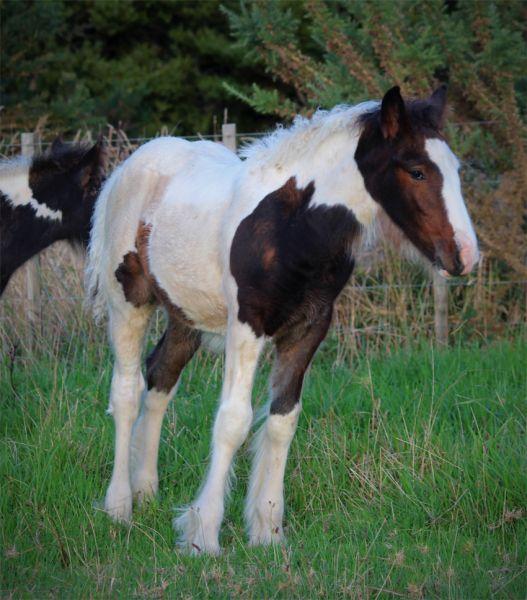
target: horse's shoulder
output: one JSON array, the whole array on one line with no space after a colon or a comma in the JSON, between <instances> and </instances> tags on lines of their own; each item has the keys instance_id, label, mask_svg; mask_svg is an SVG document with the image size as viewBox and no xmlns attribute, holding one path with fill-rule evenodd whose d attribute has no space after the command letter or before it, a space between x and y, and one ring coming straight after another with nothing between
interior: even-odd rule
<instances>
[{"instance_id":1,"label":"horse's shoulder","mask_svg":"<svg viewBox=\"0 0 527 600\"><path fill-rule=\"evenodd\" d=\"M230 254L230 269L238 286L238 296L241 320L249 322L257 333L271 335L298 311L302 311L307 298L317 296L328 302L333 302L351 274L353 263L350 253L352 242L360 234L360 225L350 210L342 205L310 205L316 187L313 182L302 188L297 187L295 178L291 178L283 186L264 197L252 212L239 224L232 242Z\"/></svg>"}]
</instances>

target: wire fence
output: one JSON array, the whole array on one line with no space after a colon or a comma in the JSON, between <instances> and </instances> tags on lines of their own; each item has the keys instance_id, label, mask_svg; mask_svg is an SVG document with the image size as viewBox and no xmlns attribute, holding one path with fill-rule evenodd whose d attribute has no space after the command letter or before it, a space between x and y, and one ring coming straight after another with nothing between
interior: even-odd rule
<instances>
[{"instance_id":1,"label":"wire fence","mask_svg":"<svg viewBox=\"0 0 527 600\"><path fill-rule=\"evenodd\" d=\"M164 136L141 137L132 137L114 138L107 141L110 146L118 146L128 142L139 145ZM190 141L207 140L221 142L221 135L215 134L198 134L189 136L176 136L176 137ZM235 134L236 139L242 141L265 137L269 132L244 132ZM2 144L0 141L0 149L22 149L22 143L14 143ZM43 148L49 148L53 143L53 141L42 141L38 143L38 147ZM78 141L66 141L63 143L74 145Z\"/></svg>"}]
</instances>

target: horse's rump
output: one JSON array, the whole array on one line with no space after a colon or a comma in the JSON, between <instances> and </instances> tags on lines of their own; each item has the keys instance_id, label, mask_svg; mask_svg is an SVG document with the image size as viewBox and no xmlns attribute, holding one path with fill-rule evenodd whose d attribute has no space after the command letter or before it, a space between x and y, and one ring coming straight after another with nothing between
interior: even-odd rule
<instances>
[{"instance_id":1,"label":"horse's rump","mask_svg":"<svg viewBox=\"0 0 527 600\"><path fill-rule=\"evenodd\" d=\"M148 231L142 254L143 274L153 277L168 294L171 302L185 304L184 293L185 281L191 279L195 287L195 273L202 270L204 285L201 296L204 306L192 301L191 306L192 316L206 315L218 310L208 306L211 300L206 296L211 286L206 277L214 270L214 286L218 287L218 249L221 215L230 197L232 178L224 175L240 162L237 157L221 145L210 142L190 142L176 138L159 138L141 147L114 172L103 189L95 207L86 276L87 301L92 307L96 318L101 318L110 299L122 293L122 280L126 273L126 282L130 284L129 264L138 249L137 240L141 230ZM218 184L218 172L223 174L224 186ZM143 287L144 280L137 283Z\"/></svg>"}]
</instances>

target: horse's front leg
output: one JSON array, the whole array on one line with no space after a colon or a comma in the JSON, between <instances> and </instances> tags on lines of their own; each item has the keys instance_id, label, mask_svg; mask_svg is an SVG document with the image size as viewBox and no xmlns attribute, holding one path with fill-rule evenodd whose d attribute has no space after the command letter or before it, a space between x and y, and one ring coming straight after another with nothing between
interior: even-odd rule
<instances>
[{"instance_id":1,"label":"horse's front leg","mask_svg":"<svg viewBox=\"0 0 527 600\"><path fill-rule=\"evenodd\" d=\"M316 322L304 323L285 333L276 340L276 358L272 376L269 415L255 437L253 445L254 456L245 511L245 516L251 545L266 544L282 539L283 535L282 523L284 510L283 483L288 451L295 432L301 407L300 398L304 375L317 348L326 335L331 319L331 307L324 308Z\"/></svg>"},{"instance_id":2,"label":"horse's front leg","mask_svg":"<svg viewBox=\"0 0 527 600\"><path fill-rule=\"evenodd\" d=\"M232 461L235 453L247 436L252 420L251 394L255 370L263 344L263 338L257 338L249 326L241 323L233 316L229 321L226 344L225 373L220 403L213 430L211 463L205 481L197 498L173 524L181 533L181 544L193 554L202 552L216 554L220 551L218 536L224 512L224 497L227 491L228 479Z\"/></svg>"}]
</instances>

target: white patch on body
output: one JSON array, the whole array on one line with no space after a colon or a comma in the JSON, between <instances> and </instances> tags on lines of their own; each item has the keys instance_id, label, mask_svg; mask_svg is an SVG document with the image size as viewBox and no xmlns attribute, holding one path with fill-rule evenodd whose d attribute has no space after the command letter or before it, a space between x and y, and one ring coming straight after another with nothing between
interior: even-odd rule
<instances>
[{"instance_id":1,"label":"white patch on body","mask_svg":"<svg viewBox=\"0 0 527 600\"><path fill-rule=\"evenodd\" d=\"M335 205L341 204L352 210L356 218L367 231L372 226L378 211L378 205L368 193L354 157L361 131L357 124L360 116L365 113L376 109L380 105L375 100L352 106L338 106L330 111L318 110L311 119L296 117L292 128L279 128L272 134L261 139L242 149L241 155L247 158L247 164L252 172L254 183L263 183L265 195L282 186L290 176L295 175L298 187L305 188L311 181L315 181L315 193L309 206L315 206L320 204Z\"/></svg>"},{"instance_id":2,"label":"white patch on body","mask_svg":"<svg viewBox=\"0 0 527 600\"><path fill-rule=\"evenodd\" d=\"M30 206L35 212L35 216L39 218L62 221L62 211L50 209L47 205L40 203L33 197L31 188L29 186L29 163L24 160L22 161L13 161L13 168L2 168L0 171L0 190L6 195L8 200L13 207L22 206Z\"/></svg>"},{"instance_id":3,"label":"white patch on body","mask_svg":"<svg viewBox=\"0 0 527 600\"><path fill-rule=\"evenodd\" d=\"M242 163L236 155L219 144L208 142L198 142L182 147L173 161L179 166L178 171L172 178L153 217L148 252L150 269L159 284L175 305L179 307L198 329L213 333L224 333L227 321L227 308L222 287L223 270L220 233L226 209L232 197L235 177Z\"/></svg>"},{"instance_id":4,"label":"white patch on body","mask_svg":"<svg viewBox=\"0 0 527 600\"><path fill-rule=\"evenodd\" d=\"M459 173L459 161L445 141L435 138L428 138L424 144L431 161L435 163L440 170L443 180L442 194L448 218L453 228L457 245L460 252L460 257L464 267L462 275L468 274L479 260L479 254L477 241L473 226L462 195Z\"/></svg>"}]
</instances>

